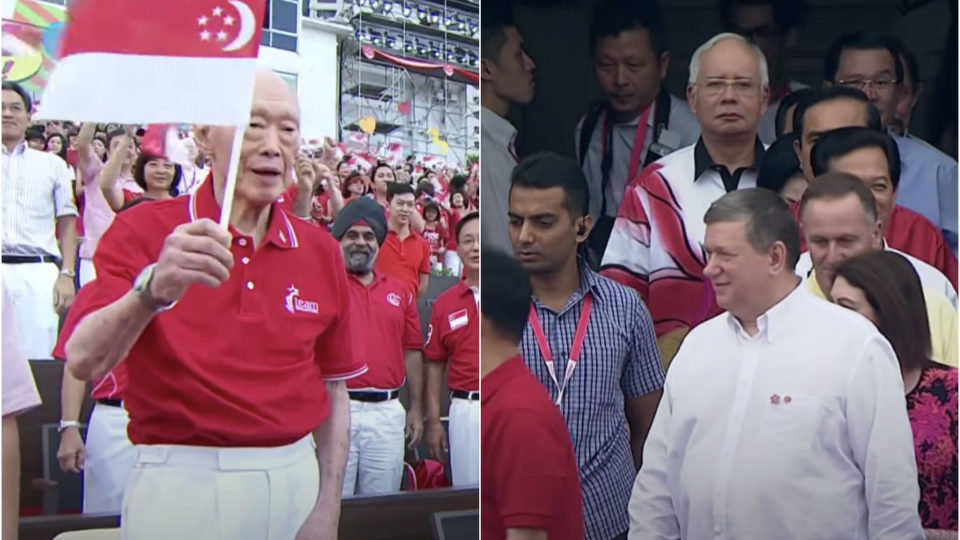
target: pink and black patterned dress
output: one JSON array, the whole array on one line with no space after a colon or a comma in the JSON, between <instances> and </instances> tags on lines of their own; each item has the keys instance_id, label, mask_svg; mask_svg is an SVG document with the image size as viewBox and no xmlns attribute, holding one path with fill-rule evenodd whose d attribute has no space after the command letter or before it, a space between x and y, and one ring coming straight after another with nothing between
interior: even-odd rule
<instances>
[{"instance_id":1,"label":"pink and black patterned dress","mask_svg":"<svg viewBox=\"0 0 960 540\"><path fill-rule=\"evenodd\" d=\"M906 397L908 415L913 432L921 495L919 510L923 528L930 529L957 530L958 516L958 369L931 362L924 369L919 383Z\"/></svg>"}]
</instances>

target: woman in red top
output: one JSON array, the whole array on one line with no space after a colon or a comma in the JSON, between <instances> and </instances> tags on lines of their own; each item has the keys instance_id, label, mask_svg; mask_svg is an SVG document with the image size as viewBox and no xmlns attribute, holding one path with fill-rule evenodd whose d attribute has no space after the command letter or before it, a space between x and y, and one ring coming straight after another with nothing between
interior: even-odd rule
<instances>
[{"instance_id":1,"label":"woman in red top","mask_svg":"<svg viewBox=\"0 0 960 540\"><path fill-rule=\"evenodd\" d=\"M836 303L860 313L873 322L892 346L900 364L906 396L906 405L914 439L920 491L919 514L928 538L949 538L945 531L951 531L955 539L958 522L958 370L930 360L931 342L927 311L920 280L911 263L900 254L888 251L877 251L849 259L839 269L830 295Z\"/></svg>"}]
</instances>

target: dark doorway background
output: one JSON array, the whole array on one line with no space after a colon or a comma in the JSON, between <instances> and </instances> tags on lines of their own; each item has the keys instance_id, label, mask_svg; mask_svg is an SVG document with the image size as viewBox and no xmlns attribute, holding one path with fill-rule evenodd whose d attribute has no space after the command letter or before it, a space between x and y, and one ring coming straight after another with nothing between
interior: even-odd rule
<instances>
[{"instance_id":1,"label":"dark doorway background","mask_svg":"<svg viewBox=\"0 0 960 540\"><path fill-rule=\"evenodd\" d=\"M788 65L788 72L792 78L810 85L821 85L823 53L835 38L846 32L867 31L889 34L900 38L917 56L925 90L913 116L911 133L924 138L953 156L957 156L957 27L956 0L809 0L809 18ZM536 63L537 95L531 105L511 111L511 120L519 129L518 148L522 155L548 150L574 156L574 127L590 102L601 97L594 76L587 40L588 25L593 1L524 0L513 3L515 20L524 37L527 51ZM667 86L674 95L683 98L690 56L699 45L722 29L716 0L659 0L664 16L671 56Z\"/></svg>"}]
</instances>

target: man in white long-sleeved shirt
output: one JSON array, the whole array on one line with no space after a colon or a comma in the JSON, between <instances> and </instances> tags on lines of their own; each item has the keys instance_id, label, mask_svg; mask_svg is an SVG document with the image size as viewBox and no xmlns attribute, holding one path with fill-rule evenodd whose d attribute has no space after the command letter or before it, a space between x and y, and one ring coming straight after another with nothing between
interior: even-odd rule
<instances>
[{"instance_id":1,"label":"man in white long-sleeved shirt","mask_svg":"<svg viewBox=\"0 0 960 540\"><path fill-rule=\"evenodd\" d=\"M855 316L809 294L792 271L799 255L799 235L787 205L772 192L759 189L733 191L712 204L705 217L708 263L703 273L713 282L720 307L729 310L695 328L687 337L668 371L663 397L645 445L643 460L629 505L631 539L807 539L920 540L924 537L917 511L919 496L912 438L897 361L890 346L867 320Z\"/></svg>"}]
</instances>

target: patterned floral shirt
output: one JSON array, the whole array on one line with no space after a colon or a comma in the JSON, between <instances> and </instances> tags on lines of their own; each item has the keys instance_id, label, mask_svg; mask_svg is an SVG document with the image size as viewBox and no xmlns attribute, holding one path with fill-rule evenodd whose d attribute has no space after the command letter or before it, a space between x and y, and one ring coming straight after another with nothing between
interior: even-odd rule
<instances>
[{"instance_id":1,"label":"patterned floral shirt","mask_svg":"<svg viewBox=\"0 0 960 540\"><path fill-rule=\"evenodd\" d=\"M957 530L958 520L958 369L931 362L924 369L919 383L906 397L908 413L913 433L921 494L919 510L923 527L929 529Z\"/></svg>"}]
</instances>

